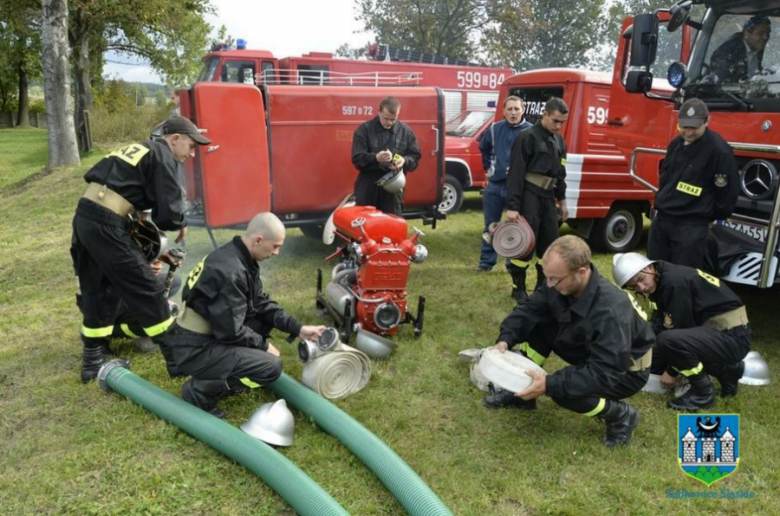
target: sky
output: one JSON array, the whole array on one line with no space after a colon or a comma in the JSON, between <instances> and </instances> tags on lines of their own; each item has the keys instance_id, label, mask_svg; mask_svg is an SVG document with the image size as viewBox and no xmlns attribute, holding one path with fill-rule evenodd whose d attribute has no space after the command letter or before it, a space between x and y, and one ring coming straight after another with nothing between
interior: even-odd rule
<instances>
[{"instance_id":1,"label":"sky","mask_svg":"<svg viewBox=\"0 0 780 516\"><path fill-rule=\"evenodd\" d=\"M230 36L246 40L248 49L269 50L277 57L296 56L312 51L331 52L346 42L352 47L362 45L372 40L373 34L361 32L362 24L355 21L354 0L211 0L211 4L216 8L216 16L207 17L208 23L214 27L213 37L220 25L225 25ZM131 82L142 82L161 83L161 79L147 66L142 64L124 65L115 62L136 63L134 57L122 55L108 55L104 71L105 75Z\"/></svg>"}]
</instances>

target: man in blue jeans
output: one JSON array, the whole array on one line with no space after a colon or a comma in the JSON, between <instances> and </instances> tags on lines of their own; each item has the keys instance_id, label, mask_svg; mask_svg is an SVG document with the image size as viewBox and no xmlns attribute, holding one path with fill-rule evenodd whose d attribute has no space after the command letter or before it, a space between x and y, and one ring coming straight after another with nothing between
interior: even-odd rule
<instances>
[{"instance_id":1,"label":"man in blue jeans","mask_svg":"<svg viewBox=\"0 0 780 516\"><path fill-rule=\"evenodd\" d=\"M509 96L504 100L503 107L504 120L492 124L489 130L485 134L480 144L483 165L488 178L488 184L483 191L482 196L483 210L485 226L483 235L489 231L489 226L493 223L499 222L506 205L507 195L507 176L510 154L516 137L524 130L533 125L524 120L524 104L521 98L514 96ZM497 254L487 239L483 238L481 245L480 260L474 271L481 272L489 271L497 264Z\"/></svg>"}]
</instances>

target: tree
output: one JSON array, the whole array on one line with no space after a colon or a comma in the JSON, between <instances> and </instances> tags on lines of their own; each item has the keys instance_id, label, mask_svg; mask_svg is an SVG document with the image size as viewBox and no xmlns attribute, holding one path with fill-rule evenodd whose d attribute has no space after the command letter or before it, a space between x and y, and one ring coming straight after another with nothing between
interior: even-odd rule
<instances>
[{"instance_id":1,"label":"tree","mask_svg":"<svg viewBox=\"0 0 780 516\"><path fill-rule=\"evenodd\" d=\"M48 131L48 167L75 165L80 163L73 120L70 92L70 69L68 60L69 52L67 35L68 31L68 0L42 0L42 59Z\"/></svg>"},{"instance_id":2,"label":"tree","mask_svg":"<svg viewBox=\"0 0 780 516\"><path fill-rule=\"evenodd\" d=\"M40 20L41 10L38 0L0 0L0 10L5 13L4 21L0 25L0 73L0 96L5 109L9 108L9 100L15 97L17 101L17 126L29 125L29 104L28 87L29 81L40 78ZM16 95L9 95L11 88L16 90Z\"/></svg>"},{"instance_id":3,"label":"tree","mask_svg":"<svg viewBox=\"0 0 780 516\"><path fill-rule=\"evenodd\" d=\"M352 47L348 44L344 43L335 50L334 55L337 57L352 59L358 59L362 58L366 56L369 44L364 45L359 47Z\"/></svg>"},{"instance_id":4,"label":"tree","mask_svg":"<svg viewBox=\"0 0 780 516\"><path fill-rule=\"evenodd\" d=\"M476 59L479 55L478 39L481 27L487 22L487 6L494 2L490 0L356 0L356 6L359 12L356 19L363 22L365 30L374 32L380 43L456 59Z\"/></svg>"}]
</instances>

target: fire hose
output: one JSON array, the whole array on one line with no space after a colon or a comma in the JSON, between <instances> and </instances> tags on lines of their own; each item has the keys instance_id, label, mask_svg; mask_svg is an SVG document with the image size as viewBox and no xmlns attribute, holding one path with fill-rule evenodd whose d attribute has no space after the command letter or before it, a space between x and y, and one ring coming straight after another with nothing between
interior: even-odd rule
<instances>
[{"instance_id":1,"label":"fire hose","mask_svg":"<svg viewBox=\"0 0 780 516\"><path fill-rule=\"evenodd\" d=\"M521 215L520 220L515 222L511 221L503 221L495 226L491 225L490 232L490 236L492 240L492 246L498 255L512 259L517 258L523 258L529 255L535 249L535 236L532 229L525 219Z\"/></svg>"},{"instance_id":2,"label":"fire hose","mask_svg":"<svg viewBox=\"0 0 780 516\"><path fill-rule=\"evenodd\" d=\"M371 375L371 363L369 358L364 352L339 342L335 348L324 353L310 352L298 351L302 358L306 355L307 362L302 373L302 383L322 396L327 399L336 399L345 397L361 390L367 385ZM300 346L308 345L304 342Z\"/></svg>"},{"instance_id":3,"label":"fire hose","mask_svg":"<svg viewBox=\"0 0 780 516\"><path fill-rule=\"evenodd\" d=\"M182 265L186 256L186 252L182 249L178 248L167 249L167 252L164 256L163 260L169 264L169 269L166 276L164 284L164 297L167 299L169 295L177 269ZM179 312L179 308L178 304L169 301L169 308L172 317L176 317Z\"/></svg>"}]
</instances>

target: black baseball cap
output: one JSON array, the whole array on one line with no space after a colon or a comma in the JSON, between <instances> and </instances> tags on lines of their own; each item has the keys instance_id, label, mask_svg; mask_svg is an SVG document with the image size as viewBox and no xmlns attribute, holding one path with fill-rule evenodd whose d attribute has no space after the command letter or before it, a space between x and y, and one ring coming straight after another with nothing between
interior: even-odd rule
<instances>
[{"instance_id":1,"label":"black baseball cap","mask_svg":"<svg viewBox=\"0 0 780 516\"><path fill-rule=\"evenodd\" d=\"M703 101L698 98L692 98L683 103L678 112L678 125L681 127L688 127L697 128L702 126L709 116L709 111L707 106Z\"/></svg>"},{"instance_id":2,"label":"black baseball cap","mask_svg":"<svg viewBox=\"0 0 780 516\"><path fill-rule=\"evenodd\" d=\"M161 135L179 134L188 136L199 145L206 145L211 143L211 140L205 137L197 127L188 119L182 116L173 116L168 119L162 124L161 131Z\"/></svg>"}]
</instances>

